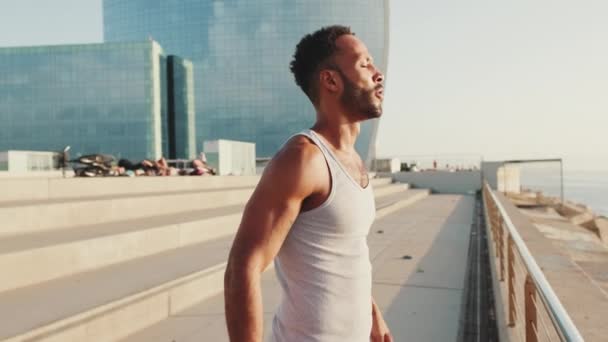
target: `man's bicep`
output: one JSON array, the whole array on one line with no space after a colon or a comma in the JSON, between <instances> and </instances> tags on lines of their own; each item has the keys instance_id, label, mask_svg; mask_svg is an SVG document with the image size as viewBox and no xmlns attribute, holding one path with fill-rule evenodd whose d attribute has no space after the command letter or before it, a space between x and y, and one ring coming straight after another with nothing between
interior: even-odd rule
<instances>
[{"instance_id":1,"label":"man's bicep","mask_svg":"<svg viewBox=\"0 0 608 342\"><path fill-rule=\"evenodd\" d=\"M302 202L308 195L312 189L299 171L298 165L290 165L282 169L278 163L273 165L264 174L245 209L233 248L233 253L239 253L243 259L262 271L272 260L276 256L301 208Z\"/></svg>"},{"instance_id":2,"label":"man's bicep","mask_svg":"<svg viewBox=\"0 0 608 342\"><path fill-rule=\"evenodd\" d=\"M262 258L256 261L261 263L260 267L265 268L278 252L290 229L299 211L299 207L296 202L292 200L279 203L273 203L266 199L257 201L256 202L254 197L245 210L235 241L235 247L240 249L251 257Z\"/></svg>"}]
</instances>

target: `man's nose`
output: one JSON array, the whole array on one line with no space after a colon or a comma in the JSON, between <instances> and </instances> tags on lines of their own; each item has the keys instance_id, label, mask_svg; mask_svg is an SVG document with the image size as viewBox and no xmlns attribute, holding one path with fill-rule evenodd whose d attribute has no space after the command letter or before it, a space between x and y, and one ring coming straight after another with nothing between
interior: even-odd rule
<instances>
[{"instance_id":1,"label":"man's nose","mask_svg":"<svg viewBox=\"0 0 608 342\"><path fill-rule=\"evenodd\" d=\"M384 75L378 70L376 70L376 72L373 78L374 83L378 83L379 84L383 83L384 79Z\"/></svg>"}]
</instances>

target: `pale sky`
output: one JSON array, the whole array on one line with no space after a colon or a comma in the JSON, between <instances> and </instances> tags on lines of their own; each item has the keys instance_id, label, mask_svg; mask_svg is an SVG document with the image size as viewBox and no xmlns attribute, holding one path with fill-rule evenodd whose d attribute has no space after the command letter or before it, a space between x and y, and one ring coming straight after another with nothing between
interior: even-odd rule
<instances>
[{"instance_id":1,"label":"pale sky","mask_svg":"<svg viewBox=\"0 0 608 342\"><path fill-rule=\"evenodd\" d=\"M456 155L479 156L486 160L501 159L564 157L567 169L608 169L608 22L608 0L515 0L503 1L481 0L392 0L391 5L391 25L390 50L384 116L380 123L378 149L379 156L415 156L419 158L437 158L440 162ZM0 0L0 46L14 46L98 42L102 42L102 23L101 0Z\"/></svg>"},{"instance_id":2,"label":"pale sky","mask_svg":"<svg viewBox=\"0 0 608 342\"><path fill-rule=\"evenodd\" d=\"M380 123L378 149L379 155L426 155L481 154L486 159L502 159L564 157L567 169L608 169L608 1L602 0L516 0L502 1L480 0L442 0L402 1L392 1L390 50L384 117Z\"/></svg>"}]
</instances>

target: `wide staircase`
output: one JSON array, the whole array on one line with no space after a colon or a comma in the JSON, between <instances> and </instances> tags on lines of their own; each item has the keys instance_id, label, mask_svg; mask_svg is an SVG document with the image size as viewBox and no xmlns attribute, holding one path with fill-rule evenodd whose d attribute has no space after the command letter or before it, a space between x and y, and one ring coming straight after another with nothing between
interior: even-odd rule
<instances>
[{"instance_id":1,"label":"wide staircase","mask_svg":"<svg viewBox=\"0 0 608 342\"><path fill-rule=\"evenodd\" d=\"M219 318L206 328L187 318L189 310L222 310L220 296L223 290L223 275L230 246L246 202L258 181L257 177L143 177L137 178L65 179L2 179L0 185L0 341L186 341L190 337L185 334L194 330L209 331L204 340L215 341L227 340L223 320ZM411 188L406 184L394 184L387 177L371 180L376 199L377 219L394 213L428 196L429 190ZM274 271L270 271L264 275L264 293L278 292Z\"/></svg>"}]
</instances>

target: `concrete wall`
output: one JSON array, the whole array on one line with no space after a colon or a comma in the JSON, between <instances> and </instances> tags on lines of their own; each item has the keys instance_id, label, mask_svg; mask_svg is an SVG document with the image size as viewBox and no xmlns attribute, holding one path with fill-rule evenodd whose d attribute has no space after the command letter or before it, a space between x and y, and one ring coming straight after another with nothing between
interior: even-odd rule
<instances>
[{"instance_id":1,"label":"concrete wall","mask_svg":"<svg viewBox=\"0 0 608 342\"><path fill-rule=\"evenodd\" d=\"M0 152L0 172L7 171L8 171L9 167L9 156L7 151L3 151L5 152Z\"/></svg>"},{"instance_id":2,"label":"concrete wall","mask_svg":"<svg viewBox=\"0 0 608 342\"><path fill-rule=\"evenodd\" d=\"M430 189L434 192L443 193L447 193L466 194L473 193L481 189L481 171L461 171L457 172L439 171L426 171L424 172L398 172L391 175L394 181L408 183L412 186L418 188L426 188Z\"/></svg>"},{"instance_id":3,"label":"concrete wall","mask_svg":"<svg viewBox=\"0 0 608 342\"><path fill-rule=\"evenodd\" d=\"M74 177L74 172L69 168L66 172L66 176L64 177L61 170L47 171L24 171L20 172L4 171L0 171L0 185L2 180L3 179L7 179L34 178L70 178Z\"/></svg>"},{"instance_id":4,"label":"concrete wall","mask_svg":"<svg viewBox=\"0 0 608 342\"><path fill-rule=\"evenodd\" d=\"M373 163L372 169L378 172L391 172L389 173L399 172L401 169L401 163L400 159L396 158L390 158L386 159L375 159Z\"/></svg>"},{"instance_id":5,"label":"concrete wall","mask_svg":"<svg viewBox=\"0 0 608 342\"><path fill-rule=\"evenodd\" d=\"M221 140L205 141L203 149L207 157L208 164L217 169L219 175L256 175L256 166L255 143L244 142L219 139Z\"/></svg>"},{"instance_id":6,"label":"concrete wall","mask_svg":"<svg viewBox=\"0 0 608 342\"><path fill-rule=\"evenodd\" d=\"M506 164L501 161L496 161L492 162L483 162L481 166L483 177L489 184L491 188L503 192L508 191L506 192L518 193L520 192L521 184L520 179L521 175L519 166L511 164Z\"/></svg>"},{"instance_id":7,"label":"concrete wall","mask_svg":"<svg viewBox=\"0 0 608 342\"><path fill-rule=\"evenodd\" d=\"M498 161L496 162L482 162L481 168L483 177L485 181L489 184L492 189L497 189L498 185L498 179L497 175L498 173L498 169L505 163Z\"/></svg>"},{"instance_id":8,"label":"concrete wall","mask_svg":"<svg viewBox=\"0 0 608 342\"><path fill-rule=\"evenodd\" d=\"M59 154L56 152L30 151L20 151L11 150L0 152L0 171L7 171L13 173L22 173L36 171L50 171L56 168L56 160Z\"/></svg>"},{"instance_id":9,"label":"concrete wall","mask_svg":"<svg viewBox=\"0 0 608 342\"><path fill-rule=\"evenodd\" d=\"M497 190L501 192L520 193L521 186L520 177L520 170L519 166L506 164L506 165L498 169L497 174L498 183L497 186Z\"/></svg>"}]
</instances>

